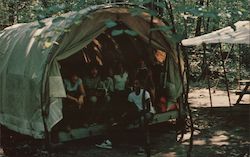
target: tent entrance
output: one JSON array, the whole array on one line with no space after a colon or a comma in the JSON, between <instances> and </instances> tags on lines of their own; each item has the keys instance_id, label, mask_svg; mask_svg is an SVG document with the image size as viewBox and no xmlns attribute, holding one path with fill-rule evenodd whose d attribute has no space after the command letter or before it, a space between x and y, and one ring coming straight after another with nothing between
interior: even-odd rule
<instances>
[{"instance_id":1,"label":"tent entrance","mask_svg":"<svg viewBox=\"0 0 250 157\"><path fill-rule=\"evenodd\" d=\"M139 35L134 36L126 33L125 32L120 35L115 36L113 35L114 31L120 31L125 30L133 32L129 28L122 24L118 24L120 25L112 29L108 29L96 38L89 44L78 52L71 56L65 59L60 61L61 69L61 74L63 78L67 78L67 71L73 71L83 80L89 76L89 72L93 65L98 68L98 72L101 78L103 73L107 72L107 69L111 68L114 74L116 74L118 64L122 63L126 72L128 73L128 84L131 88L136 75L138 64L142 59L149 70L153 73L151 85L154 87L154 106L158 113L166 112L170 106L170 110L177 108L175 102L165 102L164 106L165 105L169 105L164 109L160 108L160 96L167 96L166 93L162 94L162 90L164 77L166 72L165 67L166 53L155 49L150 47L146 41L142 39ZM86 112L84 118L86 121L90 116L91 112ZM107 110L103 110L101 114L109 114ZM127 99L127 95L123 98L121 98L125 103ZM120 110L126 110L129 108L120 108ZM89 106L87 101L86 108ZM97 105L96 112L99 108Z\"/></svg>"}]
</instances>

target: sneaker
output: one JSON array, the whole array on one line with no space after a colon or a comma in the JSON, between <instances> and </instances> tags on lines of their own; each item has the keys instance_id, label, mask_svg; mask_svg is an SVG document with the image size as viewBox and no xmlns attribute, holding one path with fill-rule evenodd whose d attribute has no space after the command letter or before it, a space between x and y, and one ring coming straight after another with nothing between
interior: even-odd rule
<instances>
[{"instance_id":1,"label":"sneaker","mask_svg":"<svg viewBox=\"0 0 250 157\"><path fill-rule=\"evenodd\" d=\"M117 126L119 124L117 122L113 122L111 125L113 128L113 126Z\"/></svg>"},{"instance_id":2,"label":"sneaker","mask_svg":"<svg viewBox=\"0 0 250 157\"><path fill-rule=\"evenodd\" d=\"M112 142L110 140L106 140L104 141L100 144L96 144L96 147L107 149L112 149Z\"/></svg>"},{"instance_id":3,"label":"sneaker","mask_svg":"<svg viewBox=\"0 0 250 157\"><path fill-rule=\"evenodd\" d=\"M88 126L91 127L96 126L98 124L96 123L92 123Z\"/></svg>"}]
</instances>

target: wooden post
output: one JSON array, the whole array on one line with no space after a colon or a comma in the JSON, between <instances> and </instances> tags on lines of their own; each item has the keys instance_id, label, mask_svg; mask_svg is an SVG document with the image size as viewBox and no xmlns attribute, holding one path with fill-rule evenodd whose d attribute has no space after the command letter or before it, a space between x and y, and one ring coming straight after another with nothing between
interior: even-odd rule
<instances>
[{"instance_id":1,"label":"wooden post","mask_svg":"<svg viewBox=\"0 0 250 157\"><path fill-rule=\"evenodd\" d=\"M206 53L206 46L207 45L203 44L203 52L204 56L202 57L204 57L205 71L205 79L207 79L208 86L209 92L210 104L211 110L213 106L212 101L211 88L210 79L210 75L208 73L208 67Z\"/></svg>"},{"instance_id":2,"label":"wooden post","mask_svg":"<svg viewBox=\"0 0 250 157\"><path fill-rule=\"evenodd\" d=\"M186 126L185 125L185 123L183 123L184 120L182 115L183 109L184 96L183 95L185 94L184 79L181 67L181 60L180 55L179 44L176 44L176 49L178 57L179 73L181 80L183 93L182 94L178 99L179 107L178 113L178 117L180 122L180 125L184 125L185 126L181 126L181 128ZM185 130L181 129L181 139L180 137L179 141L183 139L182 138L184 137L184 131Z\"/></svg>"},{"instance_id":3,"label":"wooden post","mask_svg":"<svg viewBox=\"0 0 250 157\"><path fill-rule=\"evenodd\" d=\"M230 109L231 107L231 102L229 90L228 81L226 73L225 64L222 53L222 48L220 43L220 52L221 58L223 69L225 82L226 86L227 92L229 103Z\"/></svg>"},{"instance_id":4,"label":"wooden post","mask_svg":"<svg viewBox=\"0 0 250 157\"><path fill-rule=\"evenodd\" d=\"M193 131L194 133L193 119L192 112L188 102L189 85L189 80L190 76L189 71L190 73L189 69L190 69L189 65L188 54L187 50L184 47L183 53L184 51L184 57L186 65L186 76L187 82L186 89L185 93L186 91L185 104L186 108L187 108L190 120L190 126L191 132L189 142L189 148L187 152L187 157L190 157L191 155L192 150L193 146Z\"/></svg>"},{"instance_id":5,"label":"wooden post","mask_svg":"<svg viewBox=\"0 0 250 157\"><path fill-rule=\"evenodd\" d=\"M239 49L238 58L238 71L237 69L238 75L238 80L237 78L238 84L238 89L241 90L241 87L239 82L241 79L241 45L239 45Z\"/></svg>"},{"instance_id":6,"label":"wooden post","mask_svg":"<svg viewBox=\"0 0 250 157\"><path fill-rule=\"evenodd\" d=\"M149 157L151 156L150 143L150 135L148 123L145 118L146 118L145 111L145 104L143 101L144 108L143 106L144 112L144 123L145 137L145 141L146 147L145 145L146 151L146 156ZM150 31L149 34L149 38L148 43L149 41L149 46L153 52L152 45L152 31ZM153 22L154 18L152 14L151 16L150 23L150 29L154 28L153 27ZM153 9L154 4L154 0L152 0L151 3L151 9Z\"/></svg>"}]
</instances>

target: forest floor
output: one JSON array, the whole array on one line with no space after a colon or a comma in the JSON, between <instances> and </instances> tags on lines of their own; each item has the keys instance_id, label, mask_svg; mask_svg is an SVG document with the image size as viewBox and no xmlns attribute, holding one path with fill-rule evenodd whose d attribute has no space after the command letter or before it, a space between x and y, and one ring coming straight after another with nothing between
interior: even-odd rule
<instances>
[{"instance_id":1,"label":"forest floor","mask_svg":"<svg viewBox=\"0 0 250 157\"><path fill-rule=\"evenodd\" d=\"M189 96L189 100L192 110L195 128L193 142L193 148L191 154L192 157L250 157L250 105L233 105L230 109L227 94L225 91L217 90L214 92L212 91L213 108L210 107L209 95L207 89L192 89ZM128 131L115 140L117 144L110 150L102 149L95 147L96 143L101 141L102 137L97 137L65 143L52 149L50 153L44 150L44 149L40 142L30 142L22 143L10 157L71 157L136 157L137 145L132 131ZM151 128L150 132L151 146L151 157L186 157L189 146L189 140L190 134L188 131L181 142L176 142L176 134L172 125L163 124ZM243 97L242 103L250 103L250 96L248 95ZM231 91L231 102L235 103L238 97ZM0 157L5 156L3 151L0 149Z\"/></svg>"}]
</instances>

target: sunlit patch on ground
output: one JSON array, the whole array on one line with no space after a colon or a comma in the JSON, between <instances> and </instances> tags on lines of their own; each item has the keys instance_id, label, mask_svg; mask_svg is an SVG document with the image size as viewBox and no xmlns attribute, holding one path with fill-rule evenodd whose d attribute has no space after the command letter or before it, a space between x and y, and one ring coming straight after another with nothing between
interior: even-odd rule
<instances>
[{"instance_id":1,"label":"sunlit patch on ground","mask_svg":"<svg viewBox=\"0 0 250 157\"><path fill-rule=\"evenodd\" d=\"M201 145L201 146L206 144L206 140L204 139L198 139L193 141L193 145Z\"/></svg>"},{"instance_id":2,"label":"sunlit patch on ground","mask_svg":"<svg viewBox=\"0 0 250 157\"><path fill-rule=\"evenodd\" d=\"M220 145L218 146L225 145L229 145L229 142L227 140L230 138L228 136L222 135L216 135L214 136L210 139L208 140L212 143L210 144L216 145Z\"/></svg>"},{"instance_id":3,"label":"sunlit patch on ground","mask_svg":"<svg viewBox=\"0 0 250 157\"><path fill-rule=\"evenodd\" d=\"M191 90L191 92L189 94L189 98L190 98L189 102L193 104L191 105L194 107L210 107L209 90L204 88L203 89L195 90ZM229 106L229 102L226 91L222 91L218 89L214 90L211 89L211 93L212 99L213 107L223 107L221 106L227 107ZM238 98L239 96L237 95L236 97L235 92L235 90L230 90L230 95L231 103L234 104ZM250 103L250 96L248 95L244 95L242 99L242 103Z\"/></svg>"},{"instance_id":4,"label":"sunlit patch on ground","mask_svg":"<svg viewBox=\"0 0 250 157\"><path fill-rule=\"evenodd\" d=\"M156 155L152 156L155 157L177 157L176 152L169 152L167 153L160 153Z\"/></svg>"}]
</instances>

